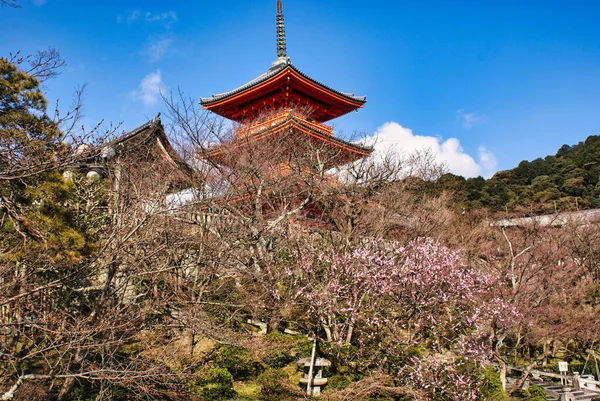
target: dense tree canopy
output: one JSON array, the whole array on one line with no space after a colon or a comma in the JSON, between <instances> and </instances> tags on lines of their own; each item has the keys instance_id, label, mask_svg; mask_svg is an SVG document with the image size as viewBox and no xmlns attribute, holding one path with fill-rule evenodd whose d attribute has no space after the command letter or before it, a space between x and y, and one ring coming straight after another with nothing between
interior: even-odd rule
<instances>
[{"instance_id":1,"label":"dense tree canopy","mask_svg":"<svg viewBox=\"0 0 600 401\"><path fill-rule=\"evenodd\" d=\"M0 178L7 180L35 174L41 171L52 169L58 157L57 153L66 151L65 146L61 142L62 137L56 123L49 118L46 113L47 102L39 88L39 81L34 77L18 69L16 65L0 57Z\"/></svg>"},{"instance_id":2,"label":"dense tree canopy","mask_svg":"<svg viewBox=\"0 0 600 401\"><path fill-rule=\"evenodd\" d=\"M600 136L590 136L584 141L572 146L564 145L557 151L556 155L551 155L531 161L523 161L514 169L497 172L492 178L486 180L481 177L465 179L448 173L438 180L437 189L445 189L455 192L455 201L464 207L475 209L484 208L494 212L500 211L521 214L551 213L555 211L569 211L600 207L600 142Z\"/></svg>"}]
</instances>

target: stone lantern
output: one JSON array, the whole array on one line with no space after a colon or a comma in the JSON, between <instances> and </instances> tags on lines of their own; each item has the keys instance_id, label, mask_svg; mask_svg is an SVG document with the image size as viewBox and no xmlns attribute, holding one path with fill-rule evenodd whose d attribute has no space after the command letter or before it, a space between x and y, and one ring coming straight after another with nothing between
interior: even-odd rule
<instances>
[{"instance_id":1,"label":"stone lantern","mask_svg":"<svg viewBox=\"0 0 600 401\"><path fill-rule=\"evenodd\" d=\"M315 358L313 368L313 377L311 382L309 375L311 364L311 357L299 359L297 363L299 368L303 370L303 376L299 380L300 384L305 386L309 386L309 380L312 390L311 395L315 396L319 396L321 393L321 389L327 382L327 378L323 378L323 368L332 364L328 359L322 358Z\"/></svg>"}]
</instances>

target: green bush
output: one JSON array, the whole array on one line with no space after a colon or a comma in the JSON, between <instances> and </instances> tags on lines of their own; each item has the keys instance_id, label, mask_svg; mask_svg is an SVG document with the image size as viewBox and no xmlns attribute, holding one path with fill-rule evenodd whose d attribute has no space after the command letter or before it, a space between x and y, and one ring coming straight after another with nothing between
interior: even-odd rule
<instances>
[{"instance_id":1,"label":"green bush","mask_svg":"<svg viewBox=\"0 0 600 401\"><path fill-rule=\"evenodd\" d=\"M282 332L273 331L264 337L272 346L273 351L263 358L262 362L271 368L282 368L294 361L303 357L310 356L312 348L312 342L303 336L293 335L281 333Z\"/></svg>"},{"instance_id":2,"label":"green bush","mask_svg":"<svg viewBox=\"0 0 600 401\"><path fill-rule=\"evenodd\" d=\"M584 361L576 360L578 359L574 359L570 361L568 366L570 371L573 372L577 372L581 373L583 369L584 365ZM590 368L589 363L585 370L589 370L589 366Z\"/></svg>"},{"instance_id":3,"label":"green bush","mask_svg":"<svg viewBox=\"0 0 600 401\"><path fill-rule=\"evenodd\" d=\"M279 331L272 331L270 332L264 336L264 339L278 344L293 344L297 342L298 340L298 336L283 333Z\"/></svg>"},{"instance_id":4,"label":"green bush","mask_svg":"<svg viewBox=\"0 0 600 401\"><path fill-rule=\"evenodd\" d=\"M261 387L261 399L267 401L281 401L285 400L292 395L289 391L289 379L287 374L283 370L277 369L269 369L265 371L258 377L257 382Z\"/></svg>"},{"instance_id":5,"label":"green bush","mask_svg":"<svg viewBox=\"0 0 600 401\"><path fill-rule=\"evenodd\" d=\"M501 399L504 393L502 387L502 383L500 377L498 373L494 367L489 366L485 368L482 372L482 376L481 385L479 391L481 398L485 400L492 399Z\"/></svg>"},{"instance_id":6,"label":"green bush","mask_svg":"<svg viewBox=\"0 0 600 401\"><path fill-rule=\"evenodd\" d=\"M201 396L204 401L217 401L230 399L236 396L236 392L233 388L233 377L227 369L223 368L212 368L202 375L198 383L192 385L191 391L193 394Z\"/></svg>"},{"instance_id":7,"label":"green bush","mask_svg":"<svg viewBox=\"0 0 600 401\"><path fill-rule=\"evenodd\" d=\"M513 390L510 395L515 399L528 399L529 397L529 393L527 390L519 389L515 389L517 390Z\"/></svg>"},{"instance_id":8,"label":"green bush","mask_svg":"<svg viewBox=\"0 0 600 401\"><path fill-rule=\"evenodd\" d=\"M247 380L257 375L261 370L260 364L255 361L248 350L240 347L226 346L222 346L217 352L214 361L215 366L227 369L231 374L235 380Z\"/></svg>"},{"instance_id":9,"label":"green bush","mask_svg":"<svg viewBox=\"0 0 600 401\"><path fill-rule=\"evenodd\" d=\"M296 360L304 357L308 357L311 355L312 347L312 341L305 339L307 338L302 338L295 344L291 350L291 354L295 356Z\"/></svg>"},{"instance_id":10,"label":"green bush","mask_svg":"<svg viewBox=\"0 0 600 401\"><path fill-rule=\"evenodd\" d=\"M346 375L336 375L329 377L327 383L327 388L329 389L333 389L340 390L345 388L349 386L353 381L352 376Z\"/></svg>"},{"instance_id":11,"label":"green bush","mask_svg":"<svg viewBox=\"0 0 600 401\"><path fill-rule=\"evenodd\" d=\"M543 388L537 385L533 385L528 388L529 397L526 399L529 401L545 401L546 399L545 393Z\"/></svg>"},{"instance_id":12,"label":"green bush","mask_svg":"<svg viewBox=\"0 0 600 401\"><path fill-rule=\"evenodd\" d=\"M263 362L271 368L283 368L296 359L286 350L278 350L269 354L263 358Z\"/></svg>"},{"instance_id":13,"label":"green bush","mask_svg":"<svg viewBox=\"0 0 600 401\"><path fill-rule=\"evenodd\" d=\"M322 344L322 352L332 363L333 371L341 372L342 370L346 370L351 372L355 370L351 368L356 365L355 362L357 359L358 349L354 345L346 344L341 345L333 343ZM343 366L345 369L341 369Z\"/></svg>"}]
</instances>

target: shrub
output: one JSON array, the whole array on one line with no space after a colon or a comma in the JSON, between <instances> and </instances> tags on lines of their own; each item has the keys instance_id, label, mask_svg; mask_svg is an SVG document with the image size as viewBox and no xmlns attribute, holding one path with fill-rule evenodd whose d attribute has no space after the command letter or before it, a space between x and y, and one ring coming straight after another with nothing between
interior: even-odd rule
<instances>
[{"instance_id":1,"label":"shrub","mask_svg":"<svg viewBox=\"0 0 600 401\"><path fill-rule=\"evenodd\" d=\"M228 370L235 380L246 380L255 376L261 370L260 366L253 358L249 351L241 347L223 346L218 351L214 360L214 364L218 367L224 368Z\"/></svg>"},{"instance_id":2,"label":"shrub","mask_svg":"<svg viewBox=\"0 0 600 401\"><path fill-rule=\"evenodd\" d=\"M355 361L357 360L358 348L350 344L345 344L327 343L322 345L322 352L327 358L331 360L333 371L341 372L344 371L354 372L356 369L356 365Z\"/></svg>"},{"instance_id":3,"label":"shrub","mask_svg":"<svg viewBox=\"0 0 600 401\"><path fill-rule=\"evenodd\" d=\"M199 391L195 389L198 385L194 385L191 392L202 397L203 400L210 401L217 401L230 399L236 396L236 392L233 388L233 377L227 369L223 368L212 368L202 375L198 383L200 387Z\"/></svg>"},{"instance_id":4,"label":"shrub","mask_svg":"<svg viewBox=\"0 0 600 401\"><path fill-rule=\"evenodd\" d=\"M291 350L291 354L297 359L303 358L304 357L308 357L311 355L312 347L312 341L305 339L307 338L302 338L295 344Z\"/></svg>"},{"instance_id":5,"label":"shrub","mask_svg":"<svg viewBox=\"0 0 600 401\"><path fill-rule=\"evenodd\" d=\"M529 397L526 399L529 401L545 401L546 399L545 393L543 388L542 387L537 385L533 385L528 388Z\"/></svg>"},{"instance_id":6,"label":"shrub","mask_svg":"<svg viewBox=\"0 0 600 401\"><path fill-rule=\"evenodd\" d=\"M480 396L485 400L490 399L501 399L504 393L502 389L502 383L500 377L498 373L494 367L488 366L483 370L482 375L481 385L479 389Z\"/></svg>"},{"instance_id":7,"label":"shrub","mask_svg":"<svg viewBox=\"0 0 600 401\"><path fill-rule=\"evenodd\" d=\"M283 401L297 394L298 390L293 388L286 373L282 370L278 369L268 369L258 377L257 382L261 387L261 399L267 401Z\"/></svg>"},{"instance_id":8,"label":"shrub","mask_svg":"<svg viewBox=\"0 0 600 401\"><path fill-rule=\"evenodd\" d=\"M271 368L283 368L291 362L296 359L286 350L278 350L269 354L263 358L263 362L267 364Z\"/></svg>"},{"instance_id":9,"label":"shrub","mask_svg":"<svg viewBox=\"0 0 600 401\"><path fill-rule=\"evenodd\" d=\"M351 376L345 375L336 375L329 377L327 383L327 388L330 389L341 390L349 386L353 381Z\"/></svg>"},{"instance_id":10,"label":"shrub","mask_svg":"<svg viewBox=\"0 0 600 401\"><path fill-rule=\"evenodd\" d=\"M282 368L301 358L310 356L312 349L312 342L303 336L286 334L274 331L265 336L264 339L268 341L268 347L271 351L264 357L263 357L261 362L270 368L277 369Z\"/></svg>"}]
</instances>

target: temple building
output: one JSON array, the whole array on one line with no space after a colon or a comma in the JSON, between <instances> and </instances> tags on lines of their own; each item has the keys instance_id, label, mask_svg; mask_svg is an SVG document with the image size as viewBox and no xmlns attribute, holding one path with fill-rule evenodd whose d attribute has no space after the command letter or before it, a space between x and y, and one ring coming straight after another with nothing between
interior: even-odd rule
<instances>
[{"instance_id":1,"label":"temple building","mask_svg":"<svg viewBox=\"0 0 600 401\"><path fill-rule=\"evenodd\" d=\"M170 144L159 116L90 153L81 154L81 164L75 169L86 174L109 178L116 192L144 189L147 197L164 204L170 209L181 210L183 206L193 203L205 211L215 212L228 203L242 204L241 200L256 199L259 191L267 199L261 204L267 212L302 205L308 214L321 215L321 209L306 195L308 186L326 183L336 186L340 183L331 172L334 168L354 162L370 155L373 149L335 137L332 127L325 123L331 120L363 107L367 98L335 90L309 77L292 64L287 56L285 29L281 0L277 0L276 30L277 34L277 58L265 73L234 90L200 99L200 104L208 111L233 122L234 130L228 139L202 149L194 156L187 155L185 162ZM251 169L259 169L264 185L258 192ZM203 163L209 166L208 171L200 171Z\"/></svg>"},{"instance_id":2,"label":"temple building","mask_svg":"<svg viewBox=\"0 0 600 401\"><path fill-rule=\"evenodd\" d=\"M287 50L284 19L281 0L277 0L277 15L276 20L277 36L277 59L265 73L237 88L227 92L200 99L200 104L207 110L239 124L233 142L235 147L240 148L252 146L266 148L274 140L284 135L292 134L294 141L320 148L322 152L328 153L326 168L343 165L370 155L373 150L335 137L331 127L326 122L363 107L367 98L335 90L309 77L293 65L287 55ZM225 165L229 163L224 146L220 145L212 148L203 156Z\"/></svg>"}]
</instances>

